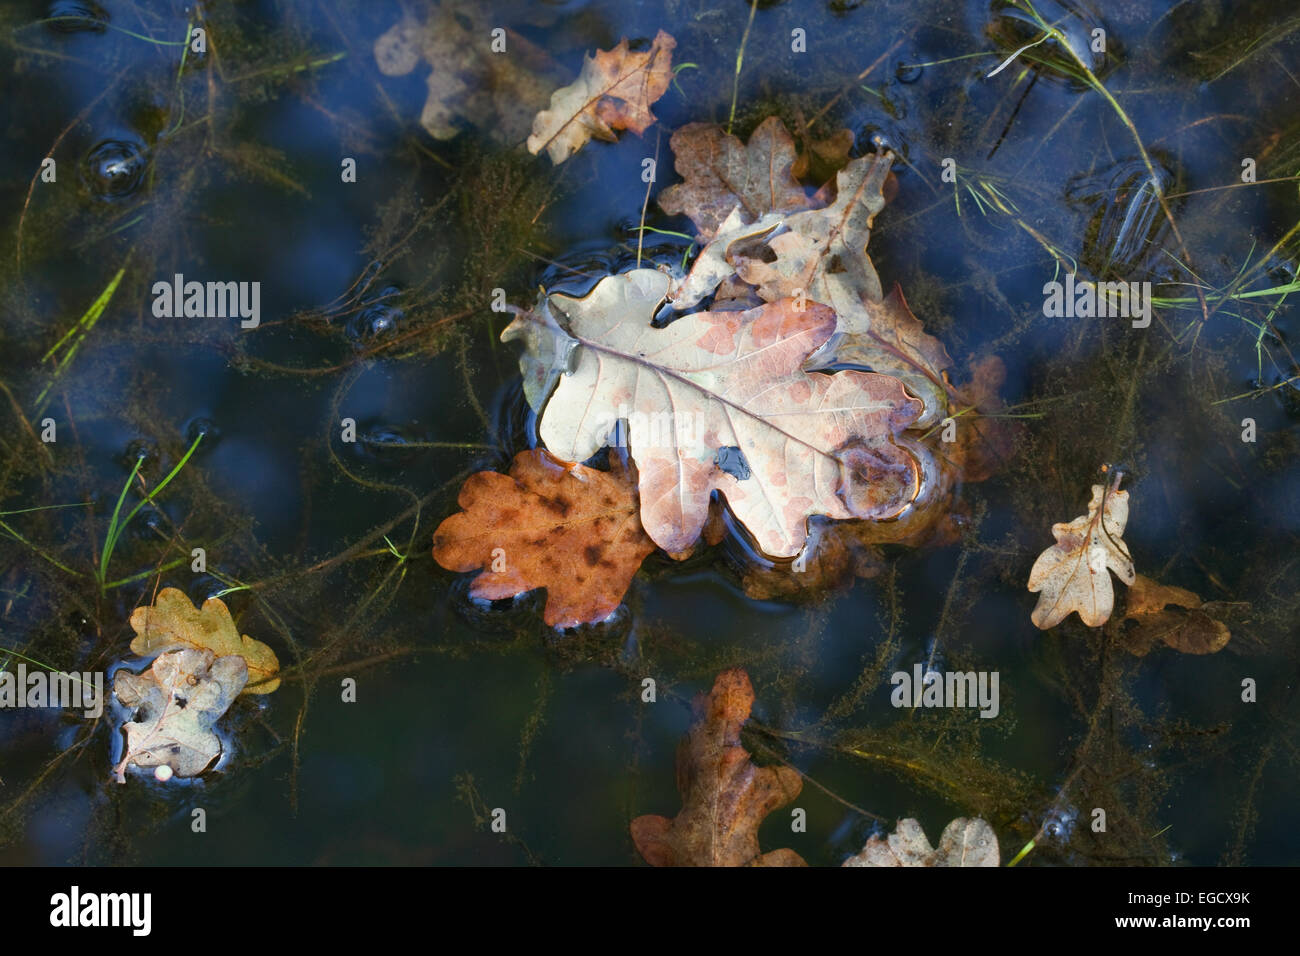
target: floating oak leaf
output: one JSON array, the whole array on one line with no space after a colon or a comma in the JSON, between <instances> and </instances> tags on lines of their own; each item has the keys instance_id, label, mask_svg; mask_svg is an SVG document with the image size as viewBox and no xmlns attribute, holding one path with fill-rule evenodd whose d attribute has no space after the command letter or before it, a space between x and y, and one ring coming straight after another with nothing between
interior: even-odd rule
<instances>
[{"instance_id":1,"label":"floating oak leaf","mask_svg":"<svg viewBox=\"0 0 1300 956\"><path fill-rule=\"evenodd\" d=\"M160 779L195 776L204 771L222 752L222 744L212 727L244 688L249 674L245 658L235 655L216 657L211 650L189 648L160 653L146 672L138 675L122 669L114 677L114 694L122 705L134 711L135 719L125 724L126 740L123 758L112 772L119 783L125 783L125 768L132 763L143 768L168 768L154 771Z\"/></svg>"},{"instance_id":2,"label":"floating oak leaf","mask_svg":"<svg viewBox=\"0 0 1300 956\"><path fill-rule=\"evenodd\" d=\"M1109 618L1113 608L1113 591L1107 568L1130 586L1135 580L1134 565L1122 538L1128 517L1128 492L1118 490L1118 475L1109 485L1093 485L1088 513L1067 523L1056 523L1051 529L1057 543L1040 554L1031 571L1027 590L1041 593L1032 615L1032 622L1042 630L1052 627L1076 610L1087 627L1099 627Z\"/></svg>"},{"instance_id":3,"label":"floating oak leaf","mask_svg":"<svg viewBox=\"0 0 1300 956\"><path fill-rule=\"evenodd\" d=\"M1207 605L1194 593L1182 588L1163 585L1142 575L1137 575L1128 590L1124 620L1135 622L1124 633L1124 646L1136 656L1145 656L1158 641L1184 653L1206 654L1218 652L1229 642L1231 635L1229 628L1210 614Z\"/></svg>"},{"instance_id":4,"label":"floating oak leaf","mask_svg":"<svg viewBox=\"0 0 1300 956\"><path fill-rule=\"evenodd\" d=\"M410 74L422 60L432 68L427 78L428 94L419 122L434 139L445 140L456 136L463 121L477 125L498 142L513 145L527 136L534 113L546 106L549 92L563 81L563 72L544 51L513 30L504 27L508 54L492 50L492 30L497 26L470 4L436 4L425 21L406 16L377 39L373 48L377 66L387 77Z\"/></svg>"},{"instance_id":5,"label":"floating oak leaf","mask_svg":"<svg viewBox=\"0 0 1300 956\"><path fill-rule=\"evenodd\" d=\"M884 839L875 834L867 841L860 853L845 860L842 865L848 867L997 867L1000 862L998 842L992 827L981 818L956 818L944 830L937 850L931 847L918 821L908 818L899 821L894 832Z\"/></svg>"},{"instance_id":6,"label":"floating oak leaf","mask_svg":"<svg viewBox=\"0 0 1300 956\"><path fill-rule=\"evenodd\" d=\"M784 229L766 242L776 260L768 262L765 256L737 262L737 274L744 280L759 287L759 294L766 302L803 293L813 301L832 307L845 321L856 299L881 300L883 293L878 276L865 252L874 218L887 203L883 190L889 176L894 155L888 151L854 159L837 174L835 202L824 208L795 213L784 218Z\"/></svg>"},{"instance_id":7,"label":"floating oak leaf","mask_svg":"<svg viewBox=\"0 0 1300 956\"><path fill-rule=\"evenodd\" d=\"M553 627L567 627L604 620L617 608L639 566L655 546L642 529L632 483L624 474L563 463L539 449L516 454L508 475L483 471L470 476L461 488L458 501L463 511L446 519L435 532L433 554L440 565L455 571L481 570L471 586L471 595L484 600L505 599L536 588L547 588L544 620Z\"/></svg>"},{"instance_id":8,"label":"floating oak leaf","mask_svg":"<svg viewBox=\"0 0 1300 956\"><path fill-rule=\"evenodd\" d=\"M942 419L947 412L947 389L943 372L952 367L952 360L942 342L925 332L923 325L909 309L900 286L896 285L883 301L863 300L860 308L851 309L840 315L836 333L807 367L815 369L841 365L859 366L898 378L922 401L925 410L912 427L926 428Z\"/></svg>"},{"instance_id":9,"label":"floating oak leaf","mask_svg":"<svg viewBox=\"0 0 1300 956\"><path fill-rule=\"evenodd\" d=\"M166 588L158 593L154 606L136 607L129 621L137 635L130 644L133 653L145 657L183 648L209 649L219 658L234 655L241 656L247 663L248 685L243 692L254 694L268 694L279 688L279 662L271 648L245 635L241 637L224 602L218 598L209 598L199 610L183 592L175 588Z\"/></svg>"},{"instance_id":10,"label":"floating oak leaf","mask_svg":"<svg viewBox=\"0 0 1300 956\"><path fill-rule=\"evenodd\" d=\"M757 832L766 815L797 797L803 784L798 773L789 767L756 767L740 741L740 727L749 717L755 694L748 676L743 669L730 669L719 674L709 695L699 694L694 702L694 722L677 751L677 780L683 806L674 820L656 815L637 816L630 825L631 836L642 857L653 866L802 866L806 863L794 850L784 849L761 854Z\"/></svg>"},{"instance_id":11,"label":"floating oak leaf","mask_svg":"<svg viewBox=\"0 0 1300 956\"><path fill-rule=\"evenodd\" d=\"M719 290L724 282L733 290L737 288L733 283L739 282L746 295L757 295L757 290L736 278L733 249L759 244L764 237L782 224L784 217L778 213L768 213L751 223L745 223L737 206L720 225L714 238L704 247L696 258L688 275L671 286L667 295L677 310L685 309L698 305L703 299Z\"/></svg>"},{"instance_id":12,"label":"floating oak leaf","mask_svg":"<svg viewBox=\"0 0 1300 956\"><path fill-rule=\"evenodd\" d=\"M545 148L554 164L560 164L593 137L608 141L616 141L614 130L627 129L641 135L655 119L649 108L666 92L672 78L671 58L677 41L661 29L647 51L630 51L625 38L611 51L599 51L587 57L577 81L552 93L549 107L536 115L527 144L528 150L535 155Z\"/></svg>"},{"instance_id":13,"label":"floating oak leaf","mask_svg":"<svg viewBox=\"0 0 1300 956\"><path fill-rule=\"evenodd\" d=\"M691 123L677 130L670 139L676 170L685 182L665 189L659 197L659 206L672 215L684 213L692 220L704 242L711 240L734 209L740 207L742 220L748 224L769 213L790 213L809 208L811 202L791 171L796 161L794 143L779 117L769 117L752 133L747 145L715 124Z\"/></svg>"},{"instance_id":14,"label":"floating oak leaf","mask_svg":"<svg viewBox=\"0 0 1300 956\"><path fill-rule=\"evenodd\" d=\"M585 299L552 294L535 313L520 314L501 337L535 339L529 328L538 323L579 343L576 361L540 413L540 436L547 449L564 460L582 461L610 442L617 422L624 422L628 452L637 465L641 520L652 540L669 553L683 552L697 540L707 518L711 493L717 489L763 553L776 557L796 555L804 544L808 516L883 518L899 513L915 497L919 472L916 458L893 440L921 410L896 379L865 372L807 373L800 367L834 330L834 315L826 308L812 304L801 313L789 299L748 311L686 314L660 330L650 323L668 290L668 276L643 269L603 278ZM555 321L555 311L568 318L567 333Z\"/></svg>"}]
</instances>

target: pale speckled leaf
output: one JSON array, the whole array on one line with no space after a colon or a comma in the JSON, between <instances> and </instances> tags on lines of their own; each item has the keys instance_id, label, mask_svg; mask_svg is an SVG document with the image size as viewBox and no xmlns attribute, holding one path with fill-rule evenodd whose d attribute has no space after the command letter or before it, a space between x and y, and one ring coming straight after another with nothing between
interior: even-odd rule
<instances>
[{"instance_id":1,"label":"pale speckled leaf","mask_svg":"<svg viewBox=\"0 0 1300 956\"><path fill-rule=\"evenodd\" d=\"M907 818L898 822L894 832L886 838L875 835L868 839L860 853L845 860L843 867L997 867L1000 863L998 841L992 827L981 818L958 818L951 821L942 833L939 848L932 848L917 819Z\"/></svg>"},{"instance_id":2,"label":"pale speckled leaf","mask_svg":"<svg viewBox=\"0 0 1300 956\"><path fill-rule=\"evenodd\" d=\"M605 278L583 300L553 294L549 305L568 318L568 333L581 344L573 372L563 377L541 414L540 438L551 453L567 461L584 461L612 439L617 421L626 421L626 444L638 470L642 522L651 538L668 552L682 552L695 542L707 518L711 492L717 489L763 552L776 557L797 555L805 542L808 516L887 518L904 508L915 488L916 460L892 441L921 411L896 379L867 372L808 373L800 367L831 335L836 318L827 307L811 304L801 313L789 299L744 312L692 313L658 330L650 322L669 289L665 274L644 269ZM899 483L899 500L858 501L852 481L892 470L906 470L912 478ZM503 339L524 335L523 326L538 319L525 313L504 332Z\"/></svg>"},{"instance_id":3,"label":"pale speckled leaf","mask_svg":"<svg viewBox=\"0 0 1300 956\"><path fill-rule=\"evenodd\" d=\"M147 671L138 675L122 669L114 677L114 694L121 704L134 712L136 719L125 724L126 742L122 759L112 771L117 782L125 782L125 768L132 764L144 768L168 767L178 777L193 777L202 772L222 754L222 744L212 727L243 689L248 679L247 661L237 655L216 657L211 650L189 648L160 654Z\"/></svg>"},{"instance_id":4,"label":"pale speckled leaf","mask_svg":"<svg viewBox=\"0 0 1300 956\"><path fill-rule=\"evenodd\" d=\"M1093 484L1088 513L1065 523L1056 523L1051 530L1057 542L1040 554L1031 571L1028 584L1029 592L1041 592L1032 616L1033 623L1042 630L1053 627L1076 610L1087 627L1099 627L1109 619L1113 608L1113 588L1107 569L1111 570L1124 582L1131 585L1135 579L1134 564L1122 539L1129 513L1128 492Z\"/></svg>"},{"instance_id":5,"label":"pale speckled leaf","mask_svg":"<svg viewBox=\"0 0 1300 956\"><path fill-rule=\"evenodd\" d=\"M941 420L947 413L948 393L942 373L954 364L943 343L926 332L921 322L910 310L899 286L895 285L890 294L880 301L860 299L837 308L838 327L835 335L812 359L807 368L814 369L843 365L863 366L873 371L898 377L924 404L924 412L913 424L912 428L928 428Z\"/></svg>"},{"instance_id":6,"label":"pale speckled leaf","mask_svg":"<svg viewBox=\"0 0 1300 956\"><path fill-rule=\"evenodd\" d=\"M545 149L555 165L563 162L594 136L607 141L616 140L614 129L627 129L640 134L656 119L648 108L665 93L672 79L671 59L676 40L660 29L647 51L630 51L625 38L611 51L600 51L586 58L578 80L553 92L549 108L537 113L526 146L534 155Z\"/></svg>"}]
</instances>

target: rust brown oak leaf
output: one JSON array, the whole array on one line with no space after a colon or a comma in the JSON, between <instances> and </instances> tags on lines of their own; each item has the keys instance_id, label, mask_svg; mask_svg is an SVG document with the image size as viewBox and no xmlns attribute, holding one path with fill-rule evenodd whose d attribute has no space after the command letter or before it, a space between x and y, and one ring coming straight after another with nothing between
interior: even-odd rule
<instances>
[{"instance_id":1,"label":"rust brown oak leaf","mask_svg":"<svg viewBox=\"0 0 1300 956\"><path fill-rule=\"evenodd\" d=\"M1180 587L1164 585L1138 574L1128 590L1124 621L1133 623L1124 631L1123 646L1136 656L1145 656L1158 641L1183 653L1196 654L1216 653L1228 644L1232 634L1226 624L1211 615L1211 606L1202 601L1199 595Z\"/></svg>"},{"instance_id":2,"label":"rust brown oak leaf","mask_svg":"<svg viewBox=\"0 0 1300 956\"><path fill-rule=\"evenodd\" d=\"M235 655L216 657L211 650L191 648L161 653L146 672L139 675L120 669L114 677L114 694L122 705L134 712L135 719L125 724L126 742L123 757L112 773L119 783L125 783L125 770L130 765L155 769L155 776L164 781L173 775L184 778L199 775L221 755L222 744L212 727L243 689L249 676L245 658Z\"/></svg>"},{"instance_id":3,"label":"rust brown oak leaf","mask_svg":"<svg viewBox=\"0 0 1300 956\"><path fill-rule=\"evenodd\" d=\"M519 314L501 338L523 338L527 350L569 356L564 374L540 413L539 434L548 451L565 460L584 461L605 445L624 442L637 467L641 520L651 539L669 553L684 552L700 537L715 489L764 554L779 558L797 555L806 541L808 516L884 518L899 514L917 494L920 473L916 457L894 440L920 413L920 404L892 377L852 370L828 374L804 371L801 366L832 334L836 319L829 309L813 304L800 312L792 299L745 311L691 313L657 329L651 320L668 292L669 278L661 272L643 269L604 278L582 300L556 294L544 298L537 311ZM526 375L541 363L527 353L521 363Z\"/></svg>"},{"instance_id":4,"label":"rust brown oak leaf","mask_svg":"<svg viewBox=\"0 0 1300 956\"><path fill-rule=\"evenodd\" d=\"M677 43L672 36L660 29L647 51L631 51L625 38L612 51L599 51L585 59L578 80L553 92L549 107L536 115L526 148L534 155L545 149L555 165L563 162L593 137L608 141L616 141L615 130L627 129L641 135L656 119L649 109L667 90L672 78L672 52Z\"/></svg>"},{"instance_id":5,"label":"rust brown oak leaf","mask_svg":"<svg viewBox=\"0 0 1300 956\"><path fill-rule=\"evenodd\" d=\"M740 207L742 221L751 223L768 213L791 213L810 208L810 199L791 172L796 162L794 141L779 118L771 116L754 131L746 145L714 124L691 123L674 132L669 143L675 158L675 169L685 182L665 189L657 200L664 211L674 215L685 213L695 225L703 242L712 240L733 210Z\"/></svg>"},{"instance_id":6,"label":"rust brown oak leaf","mask_svg":"<svg viewBox=\"0 0 1300 956\"><path fill-rule=\"evenodd\" d=\"M1000 862L998 841L992 827L981 818L957 818L950 822L942 834L938 848L932 848L917 819L908 818L899 821L894 832L886 838L875 835L868 839L860 853L845 860L843 867L998 867Z\"/></svg>"},{"instance_id":7,"label":"rust brown oak leaf","mask_svg":"<svg viewBox=\"0 0 1300 956\"><path fill-rule=\"evenodd\" d=\"M1042 552L1031 569L1027 590L1041 592L1031 620L1040 629L1052 628L1076 610L1087 627L1101 627L1112 614L1114 597L1108 569L1130 586L1135 580L1134 564L1122 539L1129 513L1128 492L1117 489L1121 473L1117 471L1106 485L1094 485L1087 513L1067 523L1056 523L1051 529L1057 543Z\"/></svg>"},{"instance_id":8,"label":"rust brown oak leaf","mask_svg":"<svg viewBox=\"0 0 1300 956\"><path fill-rule=\"evenodd\" d=\"M481 570L471 585L471 595L486 600L508 598L539 587L547 590L544 618L548 626L567 627L604 620L618 607L638 568L654 548L639 519L633 485L620 471L607 472L562 462L539 449L518 453L507 475L485 471L469 476L459 493L461 512L446 519L434 533L433 557L445 568L457 571Z\"/></svg>"},{"instance_id":9,"label":"rust brown oak leaf","mask_svg":"<svg viewBox=\"0 0 1300 956\"><path fill-rule=\"evenodd\" d=\"M683 807L674 819L656 815L637 816L630 825L631 836L641 856L653 866L805 866L805 862L794 850L783 849L761 854L757 832L766 815L797 797L803 784L798 772L788 767L756 767L740 741L740 728L749 717L755 694L748 676L743 669L730 669L719 674L709 695L699 694L694 703L694 723L677 751L677 780Z\"/></svg>"}]
</instances>

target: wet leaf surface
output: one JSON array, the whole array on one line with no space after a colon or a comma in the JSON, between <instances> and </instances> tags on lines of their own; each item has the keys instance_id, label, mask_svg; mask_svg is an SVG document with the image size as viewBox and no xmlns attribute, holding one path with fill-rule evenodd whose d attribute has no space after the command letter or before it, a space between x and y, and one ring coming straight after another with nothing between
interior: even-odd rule
<instances>
[{"instance_id":1,"label":"wet leaf surface","mask_svg":"<svg viewBox=\"0 0 1300 956\"><path fill-rule=\"evenodd\" d=\"M1224 648L1232 636L1226 624L1212 616L1211 609L1194 593L1182 588L1164 585L1142 575L1137 575L1128 589L1124 621L1133 623L1123 631L1123 646L1136 655L1145 656L1159 641L1184 654L1212 654Z\"/></svg>"},{"instance_id":2,"label":"wet leaf surface","mask_svg":"<svg viewBox=\"0 0 1300 956\"><path fill-rule=\"evenodd\" d=\"M677 776L683 807L674 819L649 814L632 820L630 831L639 854L653 866L805 866L804 860L792 850L782 849L761 853L757 832L767 814L797 797L803 784L798 772L788 767L758 767L740 742L740 729L750 715L755 695L747 673L739 668L719 673L710 694L700 694L693 703L694 723L677 751Z\"/></svg>"},{"instance_id":3,"label":"wet leaf surface","mask_svg":"<svg viewBox=\"0 0 1300 956\"><path fill-rule=\"evenodd\" d=\"M194 777L209 767L222 752L222 743L212 727L245 687L249 674L245 658L236 655L217 657L208 649L183 649L161 653L146 672L138 675L122 669L115 675L114 694L122 705L135 712L135 719L125 724L126 742L123 757L113 771L116 781L124 784L126 767L168 768L154 773L163 781L173 775L183 778Z\"/></svg>"},{"instance_id":4,"label":"wet leaf surface","mask_svg":"<svg viewBox=\"0 0 1300 956\"><path fill-rule=\"evenodd\" d=\"M816 304L800 312L790 299L745 312L692 313L659 330L649 323L668 290L668 276L652 270L639 270L603 279L585 299L551 295L547 311L520 315L501 337L531 336L538 322L565 336L549 310L560 311L580 349L574 372L563 377L541 413L539 435L550 452L566 460L584 461L607 443L617 421L628 421L627 448L637 466L642 522L653 541L668 552L683 552L699 538L708 514L710 494L716 489L765 554L791 557L804 546L807 517L816 513L836 518L887 516L899 512L914 495L918 479L915 459L892 440L921 410L896 379L855 370L813 375L800 367L832 335L834 315ZM724 468L718 454L737 448L746 468ZM876 492L875 484L888 478L888 494Z\"/></svg>"},{"instance_id":5,"label":"wet leaf surface","mask_svg":"<svg viewBox=\"0 0 1300 956\"><path fill-rule=\"evenodd\" d=\"M243 692L253 694L268 694L279 688L279 662L271 647L246 635L241 637L226 605L220 598L209 598L200 609L195 607L185 593L175 588L165 588L158 593L154 605L137 607L132 614L130 622L137 635L131 642L131 652L144 657L184 648L210 650L218 658L234 655L242 657L247 663L248 683Z\"/></svg>"},{"instance_id":6,"label":"wet leaf surface","mask_svg":"<svg viewBox=\"0 0 1300 956\"><path fill-rule=\"evenodd\" d=\"M536 588L547 589L544 617L548 626L567 627L604 620L618 607L638 568L654 548L638 517L634 486L625 475L562 462L539 449L518 453L507 475L484 471L471 476L461 488L458 503L463 510L443 521L434 534L433 558L453 571L481 571L471 585L471 595L486 600L509 598Z\"/></svg>"},{"instance_id":7,"label":"wet leaf surface","mask_svg":"<svg viewBox=\"0 0 1300 956\"><path fill-rule=\"evenodd\" d=\"M899 821L894 831L885 838L875 834L868 840L860 853L844 861L844 867L996 867L1000 864L998 841L992 827L981 818L956 818L943 831L938 848L932 848L918 821L908 817Z\"/></svg>"},{"instance_id":8,"label":"wet leaf surface","mask_svg":"<svg viewBox=\"0 0 1300 956\"><path fill-rule=\"evenodd\" d=\"M676 44L673 37L660 29L647 51L631 51L625 38L611 51L599 51L585 59L579 79L555 92L550 99L550 107L536 114L526 148L534 155L545 149L554 163L562 163L592 138L608 141L616 140L615 130L630 130L640 135L656 120L649 108L666 92L672 77L672 52Z\"/></svg>"},{"instance_id":9,"label":"wet leaf surface","mask_svg":"<svg viewBox=\"0 0 1300 956\"><path fill-rule=\"evenodd\" d=\"M1124 582L1131 585L1135 579L1133 563L1122 537L1128 518L1128 491L1118 490L1117 480L1107 485L1093 485L1087 514L1051 527L1056 544L1042 552L1031 569L1028 590L1041 593L1031 617L1035 626L1045 629L1055 626L1076 610L1087 627L1099 627L1108 620L1112 612L1114 595L1108 571L1112 571Z\"/></svg>"}]
</instances>

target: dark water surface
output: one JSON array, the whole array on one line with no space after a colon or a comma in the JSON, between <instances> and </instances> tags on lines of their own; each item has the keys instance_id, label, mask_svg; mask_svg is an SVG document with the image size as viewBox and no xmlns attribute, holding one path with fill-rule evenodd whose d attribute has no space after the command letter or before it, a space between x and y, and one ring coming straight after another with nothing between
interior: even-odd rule
<instances>
[{"instance_id":1,"label":"dark water surface","mask_svg":"<svg viewBox=\"0 0 1300 956\"><path fill-rule=\"evenodd\" d=\"M1296 280L1300 153L1300 25L1293 2L1118 0L1037 5L1087 58L1115 101L1090 88L1054 40L1033 46L993 78L985 75L1039 33L1023 10L1000 2L761 2L748 31L733 128L744 137L768 115L856 134L856 154L882 142L901 154L897 195L878 219L868 251L887 289L895 282L965 375L972 358L993 352L1008 368L1002 395L1025 428L1003 470L957 496L965 537L941 548L887 547L877 576L782 602L746 597L734 541L680 564L652 555L613 622L565 635L544 628L536 595L505 609L474 606L464 581L431 561L430 538L472 470L503 469L531 434L513 349L496 342L507 317L489 310L493 288L527 306L539 287L629 264L645 194L640 161L659 152L662 186L672 182L668 135L687 121L727 122L748 5L740 1L466 3L460 28L477 37L501 25L546 52L566 82L590 50L670 32L682 68L645 136L589 145L559 168L502 139L507 122L461 115L455 138L435 140L420 126L428 64L397 77L376 70L374 40L422 3L210 2L201 25L183 2L6 3L0 6L0 216L0 513L0 646L55 668L104 671L128 657L129 614L162 584L201 599L223 591L241 629L276 648L287 680L272 696L240 699L223 722L233 756L196 782L111 781L120 717L24 710L0 712L0 862L635 864L627 823L637 814L677 812L673 756L694 696L724 667L745 666L758 694L749 749L805 772L806 834L778 809L760 832L764 849L791 846L813 864L838 864L877 826L915 815L933 840L953 816L984 815L1009 858L1047 823L1047 835L1021 865L1300 864L1296 825L1300 555L1300 397L1295 310L1283 289ZM1131 654L1075 617L1046 633L1033 627L1026 577L1053 524L1081 514L1100 464L1129 469L1129 546L1140 572L1228 606L1233 640L1217 655ZM1146 330L1119 319L1044 317L1043 288L1064 262L1092 276L1150 282L1164 299ZM888 675L917 663L1000 673L1000 715L892 708ZM155 318L151 286L180 273L188 279L260 282L260 326L244 330L236 318ZM123 532L101 588L95 573L114 506L139 454L148 488L164 479L203 431L195 456ZM648 233L650 262L680 262L689 241ZM1160 213L1134 133L1146 148L1178 229ZM647 226L689 232L650 201ZM208 48L182 56L187 29L200 25ZM493 807L507 810L506 837L483 825ZM192 548L206 548L208 573L190 572ZM656 678L658 702L641 703L642 678ZM340 419L355 419L359 441L340 441ZM207 833L191 832L193 808L206 809ZM793 29L805 30L808 53L791 52ZM1089 49L1093 29L1105 29L1106 54ZM1107 832L1092 832L1093 808L1106 809ZM357 680L357 702L340 701L346 677Z\"/></svg>"}]
</instances>

